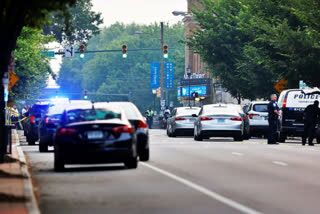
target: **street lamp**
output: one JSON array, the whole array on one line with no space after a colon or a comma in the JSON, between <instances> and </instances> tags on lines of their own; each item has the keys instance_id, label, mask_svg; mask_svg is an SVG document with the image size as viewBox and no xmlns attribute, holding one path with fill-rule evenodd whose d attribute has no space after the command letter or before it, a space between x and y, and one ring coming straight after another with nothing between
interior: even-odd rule
<instances>
[{"instance_id":1,"label":"street lamp","mask_svg":"<svg viewBox=\"0 0 320 214\"><path fill-rule=\"evenodd\" d=\"M181 16L179 15L184 16L188 14L188 12L182 11L174 11L171 13L175 16Z\"/></svg>"},{"instance_id":2,"label":"street lamp","mask_svg":"<svg viewBox=\"0 0 320 214\"><path fill-rule=\"evenodd\" d=\"M189 99L189 106L191 109L191 101L190 103L191 97L190 85L191 79L191 69L189 65L187 68L187 73L189 80L189 93L188 97Z\"/></svg>"},{"instance_id":3,"label":"street lamp","mask_svg":"<svg viewBox=\"0 0 320 214\"><path fill-rule=\"evenodd\" d=\"M155 101L157 90L156 89L152 89L152 92L154 96L154 106L153 110L155 111Z\"/></svg>"}]
</instances>

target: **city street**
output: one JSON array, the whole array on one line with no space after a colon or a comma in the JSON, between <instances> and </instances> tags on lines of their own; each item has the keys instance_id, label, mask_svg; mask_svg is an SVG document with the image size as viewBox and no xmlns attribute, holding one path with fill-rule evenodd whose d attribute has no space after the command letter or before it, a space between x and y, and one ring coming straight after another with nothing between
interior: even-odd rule
<instances>
[{"instance_id":1,"label":"city street","mask_svg":"<svg viewBox=\"0 0 320 214\"><path fill-rule=\"evenodd\" d=\"M286 144L274 145L266 145L266 139L254 138L240 142L234 142L232 138L213 138L199 142L194 141L192 137L182 137L170 138L166 136L165 130L150 130L150 143L151 157L149 162L140 162L137 169L127 170L122 164L108 165L67 165L65 172L58 173L53 171L53 152L39 153L39 146L27 146L22 132L19 132L24 151L31 166L31 172L37 193L41 213L48 214L64 213L69 214L93 213L128 214L201 214L266 213L272 214L279 213L284 214L319 213L320 177L320 148L317 144L313 147L301 146L298 141L290 140Z\"/></svg>"}]
</instances>

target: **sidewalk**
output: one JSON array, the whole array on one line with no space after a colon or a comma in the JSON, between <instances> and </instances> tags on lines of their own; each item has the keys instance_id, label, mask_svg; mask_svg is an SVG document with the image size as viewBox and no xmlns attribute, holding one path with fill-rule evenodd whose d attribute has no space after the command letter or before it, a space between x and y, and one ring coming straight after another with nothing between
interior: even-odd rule
<instances>
[{"instance_id":1,"label":"sidewalk","mask_svg":"<svg viewBox=\"0 0 320 214\"><path fill-rule=\"evenodd\" d=\"M12 154L6 155L5 159L5 163L0 164L0 214L39 214L40 212L35 199L30 175L28 171L24 155L19 143L19 138L16 130L14 129L12 132Z\"/></svg>"}]
</instances>

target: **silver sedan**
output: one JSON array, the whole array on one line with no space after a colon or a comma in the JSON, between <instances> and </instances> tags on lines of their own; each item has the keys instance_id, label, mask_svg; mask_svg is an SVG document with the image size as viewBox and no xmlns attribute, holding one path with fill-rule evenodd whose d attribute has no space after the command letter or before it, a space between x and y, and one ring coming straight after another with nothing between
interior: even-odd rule
<instances>
[{"instance_id":1,"label":"silver sedan","mask_svg":"<svg viewBox=\"0 0 320 214\"><path fill-rule=\"evenodd\" d=\"M199 113L200 109L199 107L178 107L173 110L170 118L167 119L167 135L170 137L174 137L178 135L192 135L194 131L194 125L195 119L196 118L191 115L196 115Z\"/></svg>"},{"instance_id":2,"label":"silver sedan","mask_svg":"<svg viewBox=\"0 0 320 214\"><path fill-rule=\"evenodd\" d=\"M241 116L238 111L231 107L227 105L223 104L214 104L212 105L204 105L201 110L195 122L194 133L194 139L198 141L202 141L204 139L208 139L211 137L233 137L235 141L242 141L243 139L244 122Z\"/></svg>"}]
</instances>

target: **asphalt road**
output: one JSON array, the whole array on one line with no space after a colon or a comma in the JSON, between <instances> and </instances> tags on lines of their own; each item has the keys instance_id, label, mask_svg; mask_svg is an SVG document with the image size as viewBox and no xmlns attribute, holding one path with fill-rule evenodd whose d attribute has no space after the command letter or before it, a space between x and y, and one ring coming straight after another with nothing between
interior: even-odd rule
<instances>
[{"instance_id":1,"label":"asphalt road","mask_svg":"<svg viewBox=\"0 0 320 214\"><path fill-rule=\"evenodd\" d=\"M296 141L278 145L267 145L265 139L252 139L242 142L235 142L230 138L215 138L201 142L195 142L193 138L187 137L168 138L163 130L151 130L150 136L151 146L151 160L147 162L140 162L138 169L128 170L121 165L89 165L81 166L67 165L67 171L62 173L53 172L53 152L39 153L38 146L22 146L31 164L32 175L39 195L39 202L42 213L49 214L64 213L68 214L97 213L124 214L206 214L260 213L281 214L294 213L298 214L319 213L320 189L320 147L302 146Z\"/></svg>"}]
</instances>

